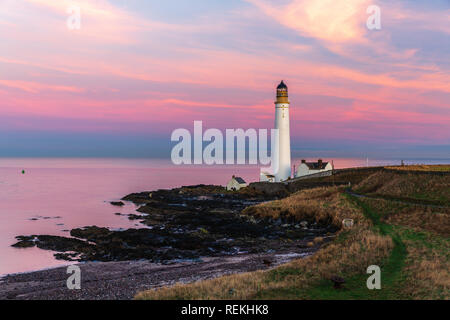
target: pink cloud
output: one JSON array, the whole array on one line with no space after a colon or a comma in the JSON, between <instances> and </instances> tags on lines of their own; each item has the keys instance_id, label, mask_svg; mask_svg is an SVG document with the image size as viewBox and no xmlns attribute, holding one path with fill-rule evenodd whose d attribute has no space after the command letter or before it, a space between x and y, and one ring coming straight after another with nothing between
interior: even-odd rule
<instances>
[{"instance_id":1,"label":"pink cloud","mask_svg":"<svg viewBox=\"0 0 450 320\"><path fill-rule=\"evenodd\" d=\"M323 40L333 42L337 42L358 41L362 36L364 32L364 25L362 22L367 18L365 14L366 9L370 3L368 0L350 0L344 1L326 0L322 1L308 0L295 0L291 1L286 4L273 4L264 0L246 0L256 6L269 16L285 26L293 29L304 35Z\"/></svg>"},{"instance_id":2,"label":"pink cloud","mask_svg":"<svg viewBox=\"0 0 450 320\"><path fill-rule=\"evenodd\" d=\"M33 82L28 81L6 80L0 80L0 85L21 90L32 93L38 93L42 91L53 91L64 92L79 93L84 91L83 89L71 86L52 85Z\"/></svg>"},{"instance_id":3,"label":"pink cloud","mask_svg":"<svg viewBox=\"0 0 450 320\"><path fill-rule=\"evenodd\" d=\"M260 9L257 18L252 14L238 28L227 30L233 20L216 22L204 18L197 24L175 24L156 22L115 7L107 1L79 1L83 14L82 30L70 33L65 26L66 10L71 1L29 0L22 2L27 10L23 15L27 23L17 25L2 36L7 44L0 60L2 79L0 83L1 115L24 115L79 121L73 125L74 130L92 129L97 125L99 130L111 130L121 121L133 131L133 124L141 128L147 123L149 131L153 127L191 126L193 120L204 120L208 126L225 127L269 127L273 125L273 97L276 81L287 80L291 94L293 122L301 124L293 127L296 134L327 138L323 133L347 136L356 132L363 132L363 137L378 135L377 130L361 129L358 125L380 128L394 127L397 122L402 127L436 124L440 129L448 120L448 101L450 74L444 65L420 60L420 50L415 48L394 48L389 30L372 36L369 41L365 25L367 1L325 1L297 0L275 4L260 0L248 0ZM253 39L245 39L239 28L255 20L259 23L274 22L314 41L305 42L279 37L272 43L257 43L256 48L251 46ZM34 18L38 12L49 18L36 32L30 33L30 26L39 23ZM385 16L397 16L393 21L405 21L396 6ZM298 101L303 96L312 96L306 107ZM227 47L226 39L240 39ZM215 39L210 41L202 37L196 38L200 33ZM339 57L328 58L329 53L329 49ZM434 112L416 111L430 107ZM423 129L412 134L426 134ZM64 130L64 125L57 125L58 130ZM429 29L438 25L430 22ZM425 17L418 13L419 21ZM419 105L416 110L409 107ZM37 127L46 125L33 123Z\"/></svg>"}]
</instances>

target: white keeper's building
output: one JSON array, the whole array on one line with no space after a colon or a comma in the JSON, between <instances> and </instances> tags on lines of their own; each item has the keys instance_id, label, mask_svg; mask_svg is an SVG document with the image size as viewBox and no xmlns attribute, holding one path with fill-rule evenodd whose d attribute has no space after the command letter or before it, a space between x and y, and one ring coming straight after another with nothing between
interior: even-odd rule
<instances>
[{"instance_id":1,"label":"white keeper's building","mask_svg":"<svg viewBox=\"0 0 450 320\"><path fill-rule=\"evenodd\" d=\"M231 180L228 182L227 187L226 187L228 191L237 191L248 186L245 180L240 177L237 177L233 175Z\"/></svg>"},{"instance_id":2,"label":"white keeper's building","mask_svg":"<svg viewBox=\"0 0 450 320\"><path fill-rule=\"evenodd\" d=\"M306 160L302 160L301 164L298 167L295 173L295 177L300 177L318 173L333 170L333 166L332 163L328 162L324 162L322 161L324 160L320 159L316 162L307 162Z\"/></svg>"}]
</instances>

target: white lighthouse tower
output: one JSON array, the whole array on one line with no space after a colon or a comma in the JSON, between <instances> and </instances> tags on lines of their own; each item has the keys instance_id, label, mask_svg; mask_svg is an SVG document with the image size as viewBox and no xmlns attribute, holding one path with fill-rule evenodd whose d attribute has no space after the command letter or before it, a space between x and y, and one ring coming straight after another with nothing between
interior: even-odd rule
<instances>
[{"instance_id":1,"label":"white lighthouse tower","mask_svg":"<svg viewBox=\"0 0 450 320\"><path fill-rule=\"evenodd\" d=\"M275 182L284 181L291 177L291 160L290 137L290 130L289 107L290 103L288 97L288 89L285 83L281 81L277 88L277 94L275 104L275 129L278 129L279 134L278 139L274 142L279 144L274 149L275 152L274 157L274 168Z\"/></svg>"}]
</instances>

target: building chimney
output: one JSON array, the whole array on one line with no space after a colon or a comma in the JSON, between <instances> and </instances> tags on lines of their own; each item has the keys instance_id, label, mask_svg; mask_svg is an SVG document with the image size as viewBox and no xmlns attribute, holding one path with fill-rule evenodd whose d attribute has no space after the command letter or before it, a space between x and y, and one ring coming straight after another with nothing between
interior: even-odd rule
<instances>
[{"instance_id":1,"label":"building chimney","mask_svg":"<svg viewBox=\"0 0 450 320\"><path fill-rule=\"evenodd\" d=\"M303 159L302 158L301 163L306 163L306 161L307 160Z\"/></svg>"},{"instance_id":2,"label":"building chimney","mask_svg":"<svg viewBox=\"0 0 450 320\"><path fill-rule=\"evenodd\" d=\"M319 168L322 168L323 162L323 161L324 160L320 159L319 158L318 163Z\"/></svg>"}]
</instances>

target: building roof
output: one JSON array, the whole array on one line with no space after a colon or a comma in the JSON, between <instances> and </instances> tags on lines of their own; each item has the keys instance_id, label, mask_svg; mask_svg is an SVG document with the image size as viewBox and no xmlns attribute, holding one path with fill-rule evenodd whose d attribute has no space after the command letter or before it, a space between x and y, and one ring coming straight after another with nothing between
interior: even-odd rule
<instances>
[{"instance_id":1,"label":"building roof","mask_svg":"<svg viewBox=\"0 0 450 320\"><path fill-rule=\"evenodd\" d=\"M240 177L232 177L240 184L246 184L245 180Z\"/></svg>"},{"instance_id":2,"label":"building roof","mask_svg":"<svg viewBox=\"0 0 450 320\"><path fill-rule=\"evenodd\" d=\"M329 162L302 162L307 165L310 170L323 170L327 166Z\"/></svg>"}]
</instances>

